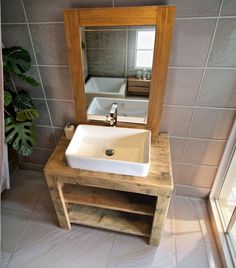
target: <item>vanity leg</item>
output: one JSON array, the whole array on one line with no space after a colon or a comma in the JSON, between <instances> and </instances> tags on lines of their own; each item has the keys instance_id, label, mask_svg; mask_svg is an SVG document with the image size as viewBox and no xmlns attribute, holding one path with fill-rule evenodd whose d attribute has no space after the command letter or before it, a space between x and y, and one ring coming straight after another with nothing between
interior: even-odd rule
<instances>
[{"instance_id":1,"label":"vanity leg","mask_svg":"<svg viewBox=\"0 0 236 268\"><path fill-rule=\"evenodd\" d=\"M57 182L56 178L52 175L46 175L47 182L51 196L52 200L58 219L59 223L61 228L69 230L71 229L71 226L67 210L65 202L63 197L62 186L63 188L63 183L59 182Z\"/></svg>"},{"instance_id":2,"label":"vanity leg","mask_svg":"<svg viewBox=\"0 0 236 268\"><path fill-rule=\"evenodd\" d=\"M170 193L168 192L161 192L157 197L156 207L155 214L154 213L152 228L150 237L149 242L150 245L154 246L158 246L160 242L161 238L162 232L167 214L170 202Z\"/></svg>"}]
</instances>

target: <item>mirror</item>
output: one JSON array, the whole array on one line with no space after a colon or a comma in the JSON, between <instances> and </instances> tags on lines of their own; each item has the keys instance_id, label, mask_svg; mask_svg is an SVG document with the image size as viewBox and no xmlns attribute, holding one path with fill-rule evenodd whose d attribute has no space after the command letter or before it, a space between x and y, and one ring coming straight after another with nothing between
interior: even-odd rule
<instances>
[{"instance_id":1,"label":"mirror","mask_svg":"<svg viewBox=\"0 0 236 268\"><path fill-rule=\"evenodd\" d=\"M81 27L81 35L83 54L83 65L85 81L85 88L87 116L88 120L98 120L105 121L107 115L108 116L113 103L117 103L118 122L125 122L147 124L148 105L154 49L155 45L156 26L117 26L115 27Z\"/></svg>"},{"instance_id":2,"label":"mirror","mask_svg":"<svg viewBox=\"0 0 236 268\"><path fill-rule=\"evenodd\" d=\"M64 11L64 24L72 82L76 120L76 124L92 124L105 125L104 116L110 108L107 103L114 99L116 103L120 102L118 109L120 113L117 124L118 127L144 128L151 130L153 139L159 135L161 113L162 109L168 67L168 63L175 17L176 8L173 6L141 6L137 7L97 8L89 8L69 9ZM136 80L137 71L145 69L142 67L147 67L146 71L151 73L151 80ZM102 81L102 85L108 85L94 94L94 88L101 82L98 78L96 82L89 79L95 77L105 79L115 79L117 80ZM148 47L146 40L154 33L148 33L150 36L147 36L148 28L155 29L155 43L148 42ZM129 38L132 32L136 36L133 40L135 47L130 48ZM94 120L89 118L92 113L96 116L102 116L104 119ZM136 29L143 29L138 36ZM150 50L152 50L153 56L153 61L150 55ZM89 109L92 102L94 102L93 109ZM91 91L94 96L88 96ZM105 96L100 94L105 91ZM93 89L88 85L92 85ZM120 94L119 98L116 96ZM89 113L87 116L87 109Z\"/></svg>"}]
</instances>

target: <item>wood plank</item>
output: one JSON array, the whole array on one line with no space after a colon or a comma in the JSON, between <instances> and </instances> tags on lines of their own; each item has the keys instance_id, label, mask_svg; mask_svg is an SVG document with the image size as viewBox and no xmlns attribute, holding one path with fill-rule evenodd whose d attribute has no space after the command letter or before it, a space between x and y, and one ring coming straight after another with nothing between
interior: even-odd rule
<instances>
[{"instance_id":1,"label":"wood plank","mask_svg":"<svg viewBox=\"0 0 236 268\"><path fill-rule=\"evenodd\" d=\"M157 31L155 39L155 46L153 59L152 74L151 84L149 96L148 114L148 118L147 127L152 133L152 137L157 137L159 134L161 115L164 97L166 80L167 76L168 68L169 57L172 40L172 35L174 27L174 23L175 15L176 10L175 7L170 7L160 6L158 10L157 19Z\"/></svg>"},{"instance_id":2,"label":"wood plank","mask_svg":"<svg viewBox=\"0 0 236 268\"><path fill-rule=\"evenodd\" d=\"M57 182L54 175L52 175L46 174L46 179L49 189L52 200L57 216L61 228L69 230L71 229L71 225L70 223L66 205L63 197L62 190L63 183L59 182Z\"/></svg>"},{"instance_id":3,"label":"wood plank","mask_svg":"<svg viewBox=\"0 0 236 268\"><path fill-rule=\"evenodd\" d=\"M66 40L67 46L68 56L72 81L72 87L74 100L76 100L75 107L75 114L77 123L87 123L86 104L86 99L84 91L84 81L83 60L83 56L81 42L81 30L78 18L78 13L74 8L68 12L64 11L64 23ZM79 99L79 104L76 103Z\"/></svg>"},{"instance_id":4,"label":"wood plank","mask_svg":"<svg viewBox=\"0 0 236 268\"><path fill-rule=\"evenodd\" d=\"M156 210L153 219L152 229L150 238L149 243L150 245L157 246L159 245L161 238L165 220L168 212L170 201L170 197L171 193L167 191L167 192L162 191L158 195L156 206Z\"/></svg>"},{"instance_id":5,"label":"wood plank","mask_svg":"<svg viewBox=\"0 0 236 268\"><path fill-rule=\"evenodd\" d=\"M131 25L129 26L136 25L156 25L156 18L158 6L140 6L138 7L127 7L105 8L85 8L77 9L80 23L81 26L109 26L126 25L124 26Z\"/></svg>"},{"instance_id":6,"label":"wood plank","mask_svg":"<svg viewBox=\"0 0 236 268\"><path fill-rule=\"evenodd\" d=\"M149 237L151 230L151 223L152 219L147 216L135 215L123 212L112 211L103 209L77 205L72 205L68 208L70 221L74 223L94 227L132 234Z\"/></svg>"},{"instance_id":7,"label":"wood plank","mask_svg":"<svg viewBox=\"0 0 236 268\"><path fill-rule=\"evenodd\" d=\"M144 215L148 215L153 216L154 214L156 199L155 197L148 196L137 194L132 193L109 190L98 188L81 186L77 186L65 184L63 188L63 191L65 202L91 206L115 210Z\"/></svg>"},{"instance_id":8,"label":"wood plank","mask_svg":"<svg viewBox=\"0 0 236 268\"><path fill-rule=\"evenodd\" d=\"M128 93L131 94L131 93L136 94L148 95L150 90L150 88L148 87L142 87L128 86Z\"/></svg>"}]
</instances>

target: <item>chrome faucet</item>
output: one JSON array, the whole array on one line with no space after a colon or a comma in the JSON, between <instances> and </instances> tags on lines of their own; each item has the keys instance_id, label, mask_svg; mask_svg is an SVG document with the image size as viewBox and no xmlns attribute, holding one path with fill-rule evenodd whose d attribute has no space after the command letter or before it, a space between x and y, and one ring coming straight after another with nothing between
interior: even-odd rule
<instances>
[{"instance_id":1,"label":"chrome faucet","mask_svg":"<svg viewBox=\"0 0 236 268\"><path fill-rule=\"evenodd\" d=\"M106 116L106 123L109 123L110 126L115 127L117 124L117 111L118 105L117 103L113 103L108 116Z\"/></svg>"}]
</instances>

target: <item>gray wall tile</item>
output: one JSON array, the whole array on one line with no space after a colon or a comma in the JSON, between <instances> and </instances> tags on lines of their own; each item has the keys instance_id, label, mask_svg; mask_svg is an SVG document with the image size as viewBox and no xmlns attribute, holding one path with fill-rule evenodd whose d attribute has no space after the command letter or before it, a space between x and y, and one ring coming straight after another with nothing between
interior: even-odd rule
<instances>
[{"instance_id":1,"label":"gray wall tile","mask_svg":"<svg viewBox=\"0 0 236 268\"><path fill-rule=\"evenodd\" d=\"M235 51L236 43L236 19L220 19L218 25L215 38L211 52L209 60L209 66L230 67L236 67L236 55Z\"/></svg>"},{"instance_id":2,"label":"gray wall tile","mask_svg":"<svg viewBox=\"0 0 236 268\"><path fill-rule=\"evenodd\" d=\"M88 31L85 33L86 41L86 48L97 48L95 49L101 48L100 43L100 33L99 31L91 32L93 31L89 32Z\"/></svg>"},{"instance_id":3,"label":"gray wall tile","mask_svg":"<svg viewBox=\"0 0 236 268\"><path fill-rule=\"evenodd\" d=\"M219 165L223 151L225 146L225 142L221 141L203 140L188 140L186 147L186 149L183 161L184 163L195 164L208 165L212 165L216 166Z\"/></svg>"},{"instance_id":4,"label":"gray wall tile","mask_svg":"<svg viewBox=\"0 0 236 268\"><path fill-rule=\"evenodd\" d=\"M149 0L131 0L133 1L127 0L115 0L115 6L123 6L156 5L176 5L177 10L176 15L178 17L187 17L208 16L216 16L218 13L221 1L219 0L206 0L208 1L202 0Z\"/></svg>"},{"instance_id":5,"label":"gray wall tile","mask_svg":"<svg viewBox=\"0 0 236 268\"><path fill-rule=\"evenodd\" d=\"M189 19L190 20L177 20L175 24L174 34L171 53L170 62L170 66L204 66L212 37L216 20L212 19L193 20Z\"/></svg>"},{"instance_id":6,"label":"gray wall tile","mask_svg":"<svg viewBox=\"0 0 236 268\"><path fill-rule=\"evenodd\" d=\"M202 0L169 0L168 3L170 5L176 5L176 16L179 17L204 17L204 16L208 17L213 16L217 16L217 15L219 11L221 0L206 0L208 1Z\"/></svg>"},{"instance_id":7,"label":"gray wall tile","mask_svg":"<svg viewBox=\"0 0 236 268\"><path fill-rule=\"evenodd\" d=\"M105 66L125 66L125 49L121 48L109 48L107 49L102 49L101 52L101 57L102 65Z\"/></svg>"},{"instance_id":8,"label":"gray wall tile","mask_svg":"<svg viewBox=\"0 0 236 268\"><path fill-rule=\"evenodd\" d=\"M25 16L24 14L22 5L21 0L2 0L1 3L1 19L2 23L12 23L21 22L25 22Z\"/></svg>"},{"instance_id":9,"label":"gray wall tile","mask_svg":"<svg viewBox=\"0 0 236 268\"><path fill-rule=\"evenodd\" d=\"M172 163L172 168L173 178L174 184L176 184L178 179L178 175L180 170L180 166L182 165L176 163Z\"/></svg>"},{"instance_id":10,"label":"gray wall tile","mask_svg":"<svg viewBox=\"0 0 236 268\"><path fill-rule=\"evenodd\" d=\"M33 41L38 61L39 64L44 65L68 65L67 52L66 43L65 39L64 26L63 24L34 24L29 26L30 28Z\"/></svg>"},{"instance_id":11,"label":"gray wall tile","mask_svg":"<svg viewBox=\"0 0 236 268\"><path fill-rule=\"evenodd\" d=\"M232 16L236 15L236 1L234 0L224 0L222 9L221 14L223 16Z\"/></svg>"},{"instance_id":12,"label":"gray wall tile","mask_svg":"<svg viewBox=\"0 0 236 268\"><path fill-rule=\"evenodd\" d=\"M171 137L170 140L171 157L171 160L174 162L178 162L180 163L182 159L184 149L186 140L185 138L177 138Z\"/></svg>"},{"instance_id":13,"label":"gray wall tile","mask_svg":"<svg viewBox=\"0 0 236 268\"><path fill-rule=\"evenodd\" d=\"M71 82L70 71L69 67L40 67L40 71L44 88L45 92L47 98L55 99L72 100L72 91Z\"/></svg>"},{"instance_id":14,"label":"gray wall tile","mask_svg":"<svg viewBox=\"0 0 236 268\"><path fill-rule=\"evenodd\" d=\"M36 98L42 98L44 97L42 89L41 84L40 85L35 87L23 81L16 77L13 78L16 87L18 91L22 89L29 93L31 97ZM29 71L25 73L27 75L34 78L39 84L40 82L38 71L36 66L32 66Z\"/></svg>"},{"instance_id":15,"label":"gray wall tile","mask_svg":"<svg viewBox=\"0 0 236 268\"><path fill-rule=\"evenodd\" d=\"M194 165L182 165L181 169L178 183L182 185L186 185L200 187L211 188L217 171L217 167L202 166Z\"/></svg>"},{"instance_id":16,"label":"gray wall tile","mask_svg":"<svg viewBox=\"0 0 236 268\"><path fill-rule=\"evenodd\" d=\"M47 107L45 101L46 100L33 99L33 101L36 107L40 114L40 117L39 118L35 120L35 124L41 125L50 126L50 121L48 112Z\"/></svg>"},{"instance_id":17,"label":"gray wall tile","mask_svg":"<svg viewBox=\"0 0 236 268\"><path fill-rule=\"evenodd\" d=\"M228 108L232 107L236 108L236 70L227 69L211 70L211 69L206 71L206 73L203 84L199 99L198 104L203 106L224 107L228 107Z\"/></svg>"},{"instance_id":18,"label":"gray wall tile","mask_svg":"<svg viewBox=\"0 0 236 268\"><path fill-rule=\"evenodd\" d=\"M190 133L190 137L200 138L219 139L227 139L233 123L235 115L235 111L231 110L210 109L204 108L198 108L196 111L193 121L192 127Z\"/></svg>"},{"instance_id":19,"label":"gray wall tile","mask_svg":"<svg viewBox=\"0 0 236 268\"><path fill-rule=\"evenodd\" d=\"M24 0L25 8L27 13L28 19L31 22L40 22L44 21L48 22L63 21L63 13L64 9L70 8L93 7L111 7L112 5L112 0L98 0L100 1L94 0L49 0L51 1L45 0L36 1L28 0Z\"/></svg>"},{"instance_id":20,"label":"gray wall tile","mask_svg":"<svg viewBox=\"0 0 236 268\"><path fill-rule=\"evenodd\" d=\"M55 138L56 138L56 142L60 142L59 141L62 136L63 134L64 136L64 128L54 128Z\"/></svg>"},{"instance_id":21,"label":"gray wall tile","mask_svg":"<svg viewBox=\"0 0 236 268\"><path fill-rule=\"evenodd\" d=\"M101 47L104 48L121 48L125 49L126 45L126 31L102 31L101 34Z\"/></svg>"},{"instance_id":22,"label":"gray wall tile","mask_svg":"<svg viewBox=\"0 0 236 268\"><path fill-rule=\"evenodd\" d=\"M102 64L102 59L101 61L102 54L102 50L100 49L87 49L87 57L88 69L89 69L95 66L101 66Z\"/></svg>"},{"instance_id":23,"label":"gray wall tile","mask_svg":"<svg viewBox=\"0 0 236 268\"><path fill-rule=\"evenodd\" d=\"M180 185L176 185L176 188L175 195L180 196L187 196L197 198L208 198L209 194L211 190L211 188L194 187L190 186Z\"/></svg>"},{"instance_id":24,"label":"gray wall tile","mask_svg":"<svg viewBox=\"0 0 236 268\"><path fill-rule=\"evenodd\" d=\"M186 136L189 128L191 117L193 112L193 108L179 107L164 107L162 112L160 132L165 132L171 134L169 135L184 137Z\"/></svg>"},{"instance_id":25,"label":"gray wall tile","mask_svg":"<svg viewBox=\"0 0 236 268\"><path fill-rule=\"evenodd\" d=\"M5 47L19 46L29 51L31 57L32 63L33 65L35 62L35 60L33 52L32 46L29 35L28 30L26 25L2 25L2 40Z\"/></svg>"},{"instance_id":26,"label":"gray wall tile","mask_svg":"<svg viewBox=\"0 0 236 268\"><path fill-rule=\"evenodd\" d=\"M172 69L172 68L168 70L168 75L166 85L165 97L164 102L166 104L189 105L194 105L196 99L200 84L203 71L202 69Z\"/></svg>"},{"instance_id":27,"label":"gray wall tile","mask_svg":"<svg viewBox=\"0 0 236 268\"><path fill-rule=\"evenodd\" d=\"M54 149L55 145L56 145L55 142L53 132L51 127L44 127L36 126L37 138L35 146L38 147L46 149Z\"/></svg>"},{"instance_id":28,"label":"gray wall tile","mask_svg":"<svg viewBox=\"0 0 236 268\"><path fill-rule=\"evenodd\" d=\"M50 111L51 117L52 117L53 125L57 127L65 127L65 125L69 122L73 122L75 121L75 117L74 108L73 102L69 101L63 102L65 101L55 101L50 100L48 103Z\"/></svg>"},{"instance_id":29,"label":"gray wall tile","mask_svg":"<svg viewBox=\"0 0 236 268\"><path fill-rule=\"evenodd\" d=\"M52 151L51 150L47 150L34 148L32 154L29 156L20 156L20 162L24 162L36 164L43 165L45 165L48 159L52 153Z\"/></svg>"}]
</instances>

